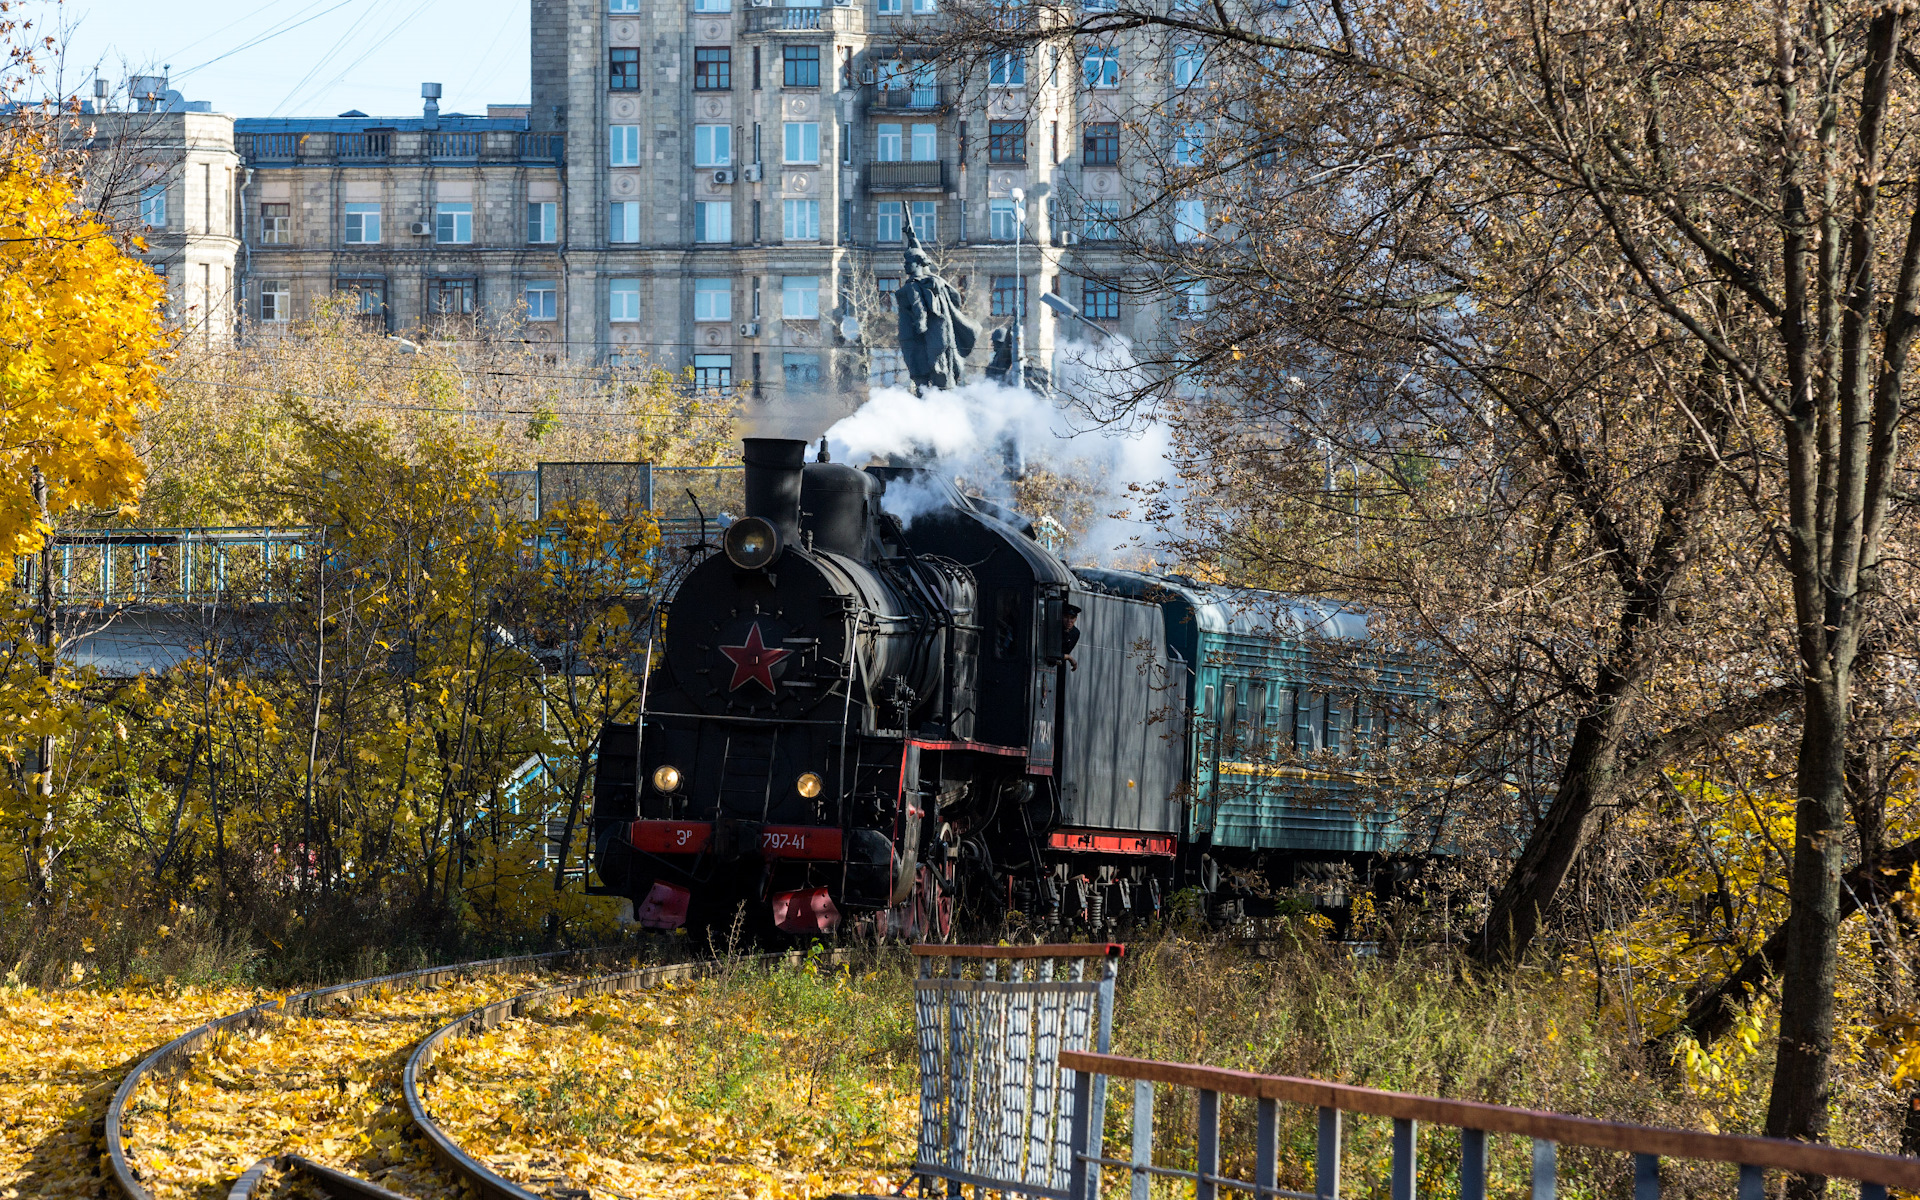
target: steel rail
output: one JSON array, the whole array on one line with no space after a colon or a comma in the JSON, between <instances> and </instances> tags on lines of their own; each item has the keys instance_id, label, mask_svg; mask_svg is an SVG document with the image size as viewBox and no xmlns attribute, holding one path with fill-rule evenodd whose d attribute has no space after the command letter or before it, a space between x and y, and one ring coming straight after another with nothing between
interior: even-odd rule
<instances>
[{"instance_id":1,"label":"steel rail","mask_svg":"<svg viewBox=\"0 0 1920 1200\"><path fill-rule=\"evenodd\" d=\"M647 967L526 993L478 1008L438 1030L421 1041L409 1059L403 1074L403 1090L410 1116L442 1163L486 1200L546 1200L541 1195L518 1186L460 1147L429 1115L421 1086L423 1073L429 1069L444 1044L454 1038L477 1035L523 1015L545 1001L624 991L640 991L671 981L699 978L718 972L725 964L718 959ZM734 961L754 964L803 963L805 955L796 951L748 956ZM848 950L837 950L825 956L824 961L836 966L851 959Z\"/></svg>"},{"instance_id":2,"label":"steel rail","mask_svg":"<svg viewBox=\"0 0 1920 1200\"><path fill-rule=\"evenodd\" d=\"M311 1012L314 1005L332 1000L350 999L382 986L428 986L448 979L530 971L542 964L576 958L604 958L632 952L626 947L605 947L476 961L404 972L306 991L205 1022L148 1053L118 1085L105 1115L103 1134L113 1181L127 1200L153 1200L124 1144L125 1108L146 1078L159 1072L183 1070L189 1059L218 1036L261 1025L278 1015Z\"/></svg>"}]
</instances>

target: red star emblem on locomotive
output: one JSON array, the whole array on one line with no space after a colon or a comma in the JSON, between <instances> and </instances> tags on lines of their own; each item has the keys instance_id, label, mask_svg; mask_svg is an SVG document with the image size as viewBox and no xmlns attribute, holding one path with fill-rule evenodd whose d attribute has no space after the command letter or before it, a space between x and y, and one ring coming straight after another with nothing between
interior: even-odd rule
<instances>
[{"instance_id":1,"label":"red star emblem on locomotive","mask_svg":"<svg viewBox=\"0 0 1920 1200\"><path fill-rule=\"evenodd\" d=\"M756 621L750 627L744 643L740 645L723 645L718 648L734 664L729 691L736 690L749 681L756 682L770 693L776 691L771 668L793 652L788 649L768 646L764 643L759 625Z\"/></svg>"}]
</instances>

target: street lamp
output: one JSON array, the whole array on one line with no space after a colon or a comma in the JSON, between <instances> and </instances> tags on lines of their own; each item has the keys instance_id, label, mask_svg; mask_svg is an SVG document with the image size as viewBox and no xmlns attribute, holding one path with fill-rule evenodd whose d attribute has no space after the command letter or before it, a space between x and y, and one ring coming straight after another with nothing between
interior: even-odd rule
<instances>
[{"instance_id":1,"label":"street lamp","mask_svg":"<svg viewBox=\"0 0 1920 1200\"><path fill-rule=\"evenodd\" d=\"M1025 206L1027 194L1023 189L1015 187L1008 193L1015 206L1013 216L1015 223L1015 318L1011 340L1012 359L1005 381L1011 387L1024 389L1024 304L1025 282L1021 267L1021 251L1022 235L1027 217ZM1049 182L1041 182L1033 188L1034 199L1044 198L1051 190Z\"/></svg>"}]
</instances>

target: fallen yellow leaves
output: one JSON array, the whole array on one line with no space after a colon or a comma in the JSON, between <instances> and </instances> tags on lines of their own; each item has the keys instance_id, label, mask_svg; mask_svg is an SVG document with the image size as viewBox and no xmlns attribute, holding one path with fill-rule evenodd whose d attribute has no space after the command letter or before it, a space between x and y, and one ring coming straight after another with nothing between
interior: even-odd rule
<instances>
[{"instance_id":1,"label":"fallen yellow leaves","mask_svg":"<svg viewBox=\"0 0 1920 1200\"><path fill-rule=\"evenodd\" d=\"M420 989L395 988L335 1006L316 1016L289 1019L258 1031L225 1039L195 1058L191 1070L173 1079L156 1079L133 1096L127 1119L127 1145L144 1182L160 1199L223 1194L233 1179L259 1159L292 1152L375 1181L406 1195L424 1198L456 1195L451 1181L409 1134L409 1121L400 1093L400 1077L413 1047L432 1030L479 1006L552 982L553 977L504 975Z\"/></svg>"},{"instance_id":2,"label":"fallen yellow leaves","mask_svg":"<svg viewBox=\"0 0 1920 1200\"><path fill-rule=\"evenodd\" d=\"M262 999L249 991L227 988L184 988L163 985L109 989L79 987L58 989L0 988L0 1160L0 1199L92 1197L104 1194L98 1159L103 1150L94 1128L102 1120L115 1087L148 1051L208 1019L249 1007Z\"/></svg>"},{"instance_id":3,"label":"fallen yellow leaves","mask_svg":"<svg viewBox=\"0 0 1920 1200\"><path fill-rule=\"evenodd\" d=\"M752 972L652 990L557 1002L479 1037L453 1041L441 1055L424 1093L431 1113L464 1149L530 1190L584 1189L596 1196L706 1200L809 1200L836 1192L890 1193L911 1161L917 1120L917 1072L906 978L817 973L810 968Z\"/></svg>"}]
</instances>

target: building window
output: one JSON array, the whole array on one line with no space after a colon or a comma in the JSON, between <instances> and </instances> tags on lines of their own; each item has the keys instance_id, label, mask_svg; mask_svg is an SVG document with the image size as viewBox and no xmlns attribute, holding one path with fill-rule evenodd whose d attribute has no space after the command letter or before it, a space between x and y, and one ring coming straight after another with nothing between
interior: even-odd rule
<instances>
[{"instance_id":1,"label":"building window","mask_svg":"<svg viewBox=\"0 0 1920 1200\"><path fill-rule=\"evenodd\" d=\"M263 203L261 206L259 242L264 245L288 244L290 240L290 203Z\"/></svg>"},{"instance_id":2,"label":"building window","mask_svg":"<svg viewBox=\"0 0 1920 1200\"><path fill-rule=\"evenodd\" d=\"M1026 160L1026 140L1027 122L1023 121L993 121L989 122L988 159L990 163L1003 164L1023 164Z\"/></svg>"},{"instance_id":3,"label":"building window","mask_svg":"<svg viewBox=\"0 0 1920 1200\"><path fill-rule=\"evenodd\" d=\"M612 13L635 13L639 11L639 0L609 0L608 11Z\"/></svg>"},{"instance_id":4,"label":"building window","mask_svg":"<svg viewBox=\"0 0 1920 1200\"><path fill-rule=\"evenodd\" d=\"M1090 200L1085 202L1083 210L1083 237L1088 240L1114 240L1118 238L1119 200Z\"/></svg>"},{"instance_id":5,"label":"building window","mask_svg":"<svg viewBox=\"0 0 1920 1200\"><path fill-rule=\"evenodd\" d=\"M638 279L609 279L609 322L637 322L640 318L640 283Z\"/></svg>"},{"instance_id":6,"label":"building window","mask_svg":"<svg viewBox=\"0 0 1920 1200\"><path fill-rule=\"evenodd\" d=\"M731 320L731 281L727 278L696 278L694 293L694 321L726 322Z\"/></svg>"},{"instance_id":7,"label":"building window","mask_svg":"<svg viewBox=\"0 0 1920 1200\"><path fill-rule=\"evenodd\" d=\"M732 363L730 355L709 355L695 354L694 359L694 387L705 390L723 390L732 387L731 371Z\"/></svg>"},{"instance_id":8,"label":"building window","mask_svg":"<svg viewBox=\"0 0 1920 1200\"><path fill-rule=\"evenodd\" d=\"M349 244L378 244L381 239L381 206L377 203L347 203L344 209L344 243Z\"/></svg>"},{"instance_id":9,"label":"building window","mask_svg":"<svg viewBox=\"0 0 1920 1200\"><path fill-rule=\"evenodd\" d=\"M640 165L640 129L638 125L615 124L608 127L609 137L609 165L615 167Z\"/></svg>"},{"instance_id":10,"label":"building window","mask_svg":"<svg viewBox=\"0 0 1920 1200\"><path fill-rule=\"evenodd\" d=\"M723 167L731 164L731 126L724 124L711 124L694 126L694 166L699 167Z\"/></svg>"},{"instance_id":11,"label":"building window","mask_svg":"<svg viewBox=\"0 0 1920 1200\"><path fill-rule=\"evenodd\" d=\"M553 281L529 281L524 288L524 301L526 306L528 319L544 321L556 319L557 309L557 287Z\"/></svg>"},{"instance_id":12,"label":"building window","mask_svg":"<svg viewBox=\"0 0 1920 1200\"><path fill-rule=\"evenodd\" d=\"M730 243L732 236L731 201L695 202L695 241L699 243Z\"/></svg>"},{"instance_id":13,"label":"building window","mask_svg":"<svg viewBox=\"0 0 1920 1200\"><path fill-rule=\"evenodd\" d=\"M1193 44L1183 44L1175 46L1174 61L1174 86L1179 87L1191 87L1199 85L1204 82L1204 51L1201 46Z\"/></svg>"},{"instance_id":14,"label":"building window","mask_svg":"<svg viewBox=\"0 0 1920 1200\"><path fill-rule=\"evenodd\" d=\"M938 159L938 125L931 123L919 123L912 126L911 141L911 159L917 162L934 161Z\"/></svg>"},{"instance_id":15,"label":"building window","mask_svg":"<svg viewBox=\"0 0 1920 1200\"><path fill-rule=\"evenodd\" d=\"M816 45L790 45L785 46L783 53L783 86L790 88L818 88L820 84L820 47Z\"/></svg>"},{"instance_id":16,"label":"building window","mask_svg":"<svg viewBox=\"0 0 1920 1200\"><path fill-rule=\"evenodd\" d=\"M700 91L729 90L731 86L731 47L698 47L695 51L694 78L693 88Z\"/></svg>"},{"instance_id":17,"label":"building window","mask_svg":"<svg viewBox=\"0 0 1920 1200\"><path fill-rule=\"evenodd\" d=\"M903 125L896 123L881 123L876 126L876 160L882 162L897 162L902 161L904 150Z\"/></svg>"},{"instance_id":18,"label":"building window","mask_svg":"<svg viewBox=\"0 0 1920 1200\"><path fill-rule=\"evenodd\" d=\"M1184 320L1198 320L1203 318L1208 308L1208 281L1203 279L1176 282L1174 290L1174 308L1176 318Z\"/></svg>"},{"instance_id":19,"label":"building window","mask_svg":"<svg viewBox=\"0 0 1920 1200\"><path fill-rule=\"evenodd\" d=\"M259 321L270 323L282 323L291 320L290 284L281 280L262 280L259 285Z\"/></svg>"},{"instance_id":20,"label":"building window","mask_svg":"<svg viewBox=\"0 0 1920 1200\"><path fill-rule=\"evenodd\" d=\"M1175 242L1190 242L1203 238L1207 230L1207 221L1203 200L1175 200L1173 234Z\"/></svg>"},{"instance_id":21,"label":"building window","mask_svg":"<svg viewBox=\"0 0 1920 1200\"><path fill-rule=\"evenodd\" d=\"M638 49L611 49L609 53L609 86L611 90L621 90L630 91L639 89Z\"/></svg>"},{"instance_id":22,"label":"building window","mask_svg":"<svg viewBox=\"0 0 1920 1200\"><path fill-rule=\"evenodd\" d=\"M428 293L428 313L436 316L472 314L476 306L477 283L473 278L457 279L436 279L431 282Z\"/></svg>"},{"instance_id":23,"label":"building window","mask_svg":"<svg viewBox=\"0 0 1920 1200\"><path fill-rule=\"evenodd\" d=\"M437 244L468 244L472 242L472 203L441 203L436 206L435 239Z\"/></svg>"},{"instance_id":24,"label":"building window","mask_svg":"<svg viewBox=\"0 0 1920 1200\"><path fill-rule=\"evenodd\" d=\"M1025 292L1025 277L1016 275L992 276L991 315L998 317L1013 317L1027 312Z\"/></svg>"},{"instance_id":25,"label":"building window","mask_svg":"<svg viewBox=\"0 0 1920 1200\"><path fill-rule=\"evenodd\" d=\"M1082 313L1089 319L1099 321L1117 320L1119 316L1119 295L1117 287L1109 283L1087 279L1083 282Z\"/></svg>"},{"instance_id":26,"label":"building window","mask_svg":"<svg viewBox=\"0 0 1920 1200\"><path fill-rule=\"evenodd\" d=\"M694 11L704 13L725 13L731 10L731 0L694 0Z\"/></svg>"},{"instance_id":27,"label":"building window","mask_svg":"<svg viewBox=\"0 0 1920 1200\"><path fill-rule=\"evenodd\" d=\"M536 244L557 242L557 202L527 202L527 242Z\"/></svg>"},{"instance_id":28,"label":"building window","mask_svg":"<svg viewBox=\"0 0 1920 1200\"><path fill-rule=\"evenodd\" d=\"M791 164L817 164L819 160L819 124L814 122L786 122L784 126L784 162Z\"/></svg>"},{"instance_id":29,"label":"building window","mask_svg":"<svg viewBox=\"0 0 1920 1200\"><path fill-rule=\"evenodd\" d=\"M870 353L868 379L870 387L894 387L903 386L908 382L903 357L898 350L875 349Z\"/></svg>"},{"instance_id":30,"label":"building window","mask_svg":"<svg viewBox=\"0 0 1920 1200\"><path fill-rule=\"evenodd\" d=\"M819 224L819 202L815 200L786 200L782 202L783 214L783 238L788 241L805 240L818 240L820 235Z\"/></svg>"},{"instance_id":31,"label":"building window","mask_svg":"<svg viewBox=\"0 0 1920 1200\"><path fill-rule=\"evenodd\" d=\"M139 201L139 217L142 224L149 228L165 228L167 220L166 185L156 184L148 187L142 192Z\"/></svg>"},{"instance_id":32,"label":"building window","mask_svg":"<svg viewBox=\"0 0 1920 1200\"><path fill-rule=\"evenodd\" d=\"M609 229L608 240L612 243L636 243L640 241L639 220L640 204L633 201L616 201L609 204Z\"/></svg>"},{"instance_id":33,"label":"building window","mask_svg":"<svg viewBox=\"0 0 1920 1200\"><path fill-rule=\"evenodd\" d=\"M884 311L894 311L896 294L901 283L900 276L883 275L875 277L875 284L880 309Z\"/></svg>"},{"instance_id":34,"label":"building window","mask_svg":"<svg viewBox=\"0 0 1920 1200\"><path fill-rule=\"evenodd\" d=\"M912 10L915 15L931 15L937 11L937 0L912 0Z\"/></svg>"},{"instance_id":35,"label":"building window","mask_svg":"<svg viewBox=\"0 0 1920 1200\"><path fill-rule=\"evenodd\" d=\"M939 234L937 217L938 209L938 201L914 201L910 206L912 225L917 237L929 243L937 241Z\"/></svg>"},{"instance_id":36,"label":"building window","mask_svg":"<svg viewBox=\"0 0 1920 1200\"><path fill-rule=\"evenodd\" d=\"M1205 122L1195 121L1177 127L1174 154L1175 164L1182 166L1198 166L1202 161L1207 134Z\"/></svg>"},{"instance_id":37,"label":"building window","mask_svg":"<svg viewBox=\"0 0 1920 1200\"><path fill-rule=\"evenodd\" d=\"M782 315L783 319L802 320L819 319L819 281L817 276L785 276L782 283Z\"/></svg>"},{"instance_id":38,"label":"building window","mask_svg":"<svg viewBox=\"0 0 1920 1200\"><path fill-rule=\"evenodd\" d=\"M903 240L902 228L904 204L899 201L883 201L878 204L876 219L876 240L885 243L899 242Z\"/></svg>"},{"instance_id":39,"label":"building window","mask_svg":"<svg viewBox=\"0 0 1920 1200\"><path fill-rule=\"evenodd\" d=\"M1118 88L1120 79L1120 57L1116 47L1092 47L1087 50L1083 60L1085 85L1090 88Z\"/></svg>"},{"instance_id":40,"label":"building window","mask_svg":"<svg viewBox=\"0 0 1920 1200\"><path fill-rule=\"evenodd\" d=\"M877 0L876 9L877 14L883 16L896 16L903 14L904 8L902 0Z\"/></svg>"},{"instance_id":41,"label":"building window","mask_svg":"<svg viewBox=\"0 0 1920 1200\"><path fill-rule=\"evenodd\" d=\"M1087 165L1117 165L1119 137L1119 124L1115 122L1091 122L1084 127L1083 150L1083 162Z\"/></svg>"},{"instance_id":42,"label":"building window","mask_svg":"<svg viewBox=\"0 0 1920 1200\"><path fill-rule=\"evenodd\" d=\"M820 357L816 354L792 353L783 353L783 367L786 386L791 389L818 385L821 378Z\"/></svg>"},{"instance_id":43,"label":"building window","mask_svg":"<svg viewBox=\"0 0 1920 1200\"><path fill-rule=\"evenodd\" d=\"M1014 241L1017 235L1018 225L1018 206L1011 200L998 199L989 201L990 239L997 241Z\"/></svg>"},{"instance_id":44,"label":"building window","mask_svg":"<svg viewBox=\"0 0 1920 1200\"><path fill-rule=\"evenodd\" d=\"M1025 86L1025 62L1024 53L1020 51L1002 51L992 54L989 59L988 82L990 86L1016 88Z\"/></svg>"},{"instance_id":45,"label":"building window","mask_svg":"<svg viewBox=\"0 0 1920 1200\"><path fill-rule=\"evenodd\" d=\"M369 324L384 329L386 325L386 284L384 279L347 279L337 281L336 290L350 298L351 312Z\"/></svg>"}]
</instances>

